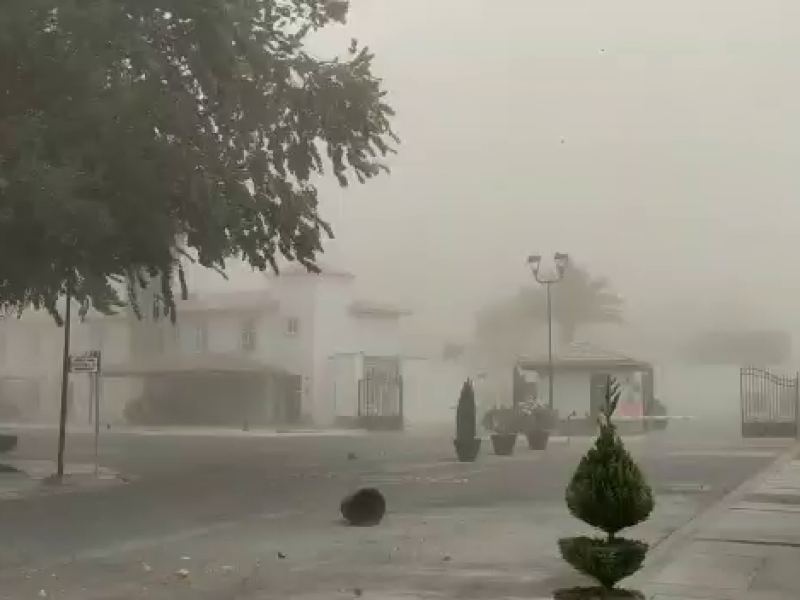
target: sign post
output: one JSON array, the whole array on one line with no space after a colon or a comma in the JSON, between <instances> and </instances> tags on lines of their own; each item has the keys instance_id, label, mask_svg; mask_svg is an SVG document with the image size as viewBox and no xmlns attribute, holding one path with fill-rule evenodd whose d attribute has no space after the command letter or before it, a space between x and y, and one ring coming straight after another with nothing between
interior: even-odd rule
<instances>
[{"instance_id":1,"label":"sign post","mask_svg":"<svg viewBox=\"0 0 800 600\"><path fill-rule=\"evenodd\" d=\"M70 358L70 371L73 373L84 373L88 374L90 379L89 398L89 407L90 419L94 419L94 431L95 435L94 444L94 468L95 478L99 478L99 443L100 421L100 396L101 388L100 384L101 364L101 352L98 350L93 350L80 355L75 355Z\"/></svg>"}]
</instances>

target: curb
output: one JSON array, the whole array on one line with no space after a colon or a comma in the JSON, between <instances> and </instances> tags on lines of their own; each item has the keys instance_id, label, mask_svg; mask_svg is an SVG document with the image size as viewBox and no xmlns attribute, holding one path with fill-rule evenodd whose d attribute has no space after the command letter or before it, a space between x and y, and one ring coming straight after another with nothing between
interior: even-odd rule
<instances>
[{"instance_id":1,"label":"curb","mask_svg":"<svg viewBox=\"0 0 800 600\"><path fill-rule=\"evenodd\" d=\"M681 527L675 530L651 547L645 565L641 570L626 581L631 587L638 588L644 585L663 569L675 556L679 551L690 543L698 532L715 520L759 485L767 477L780 470L787 464L793 460L800 450L800 442L795 442L771 462L727 494L717 502L691 519Z\"/></svg>"}]
</instances>

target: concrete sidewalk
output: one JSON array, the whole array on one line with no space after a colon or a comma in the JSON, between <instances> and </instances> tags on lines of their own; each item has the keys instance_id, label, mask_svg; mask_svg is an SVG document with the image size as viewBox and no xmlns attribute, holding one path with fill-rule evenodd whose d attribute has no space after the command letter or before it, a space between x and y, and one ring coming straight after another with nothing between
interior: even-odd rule
<instances>
[{"instance_id":1,"label":"concrete sidewalk","mask_svg":"<svg viewBox=\"0 0 800 600\"><path fill-rule=\"evenodd\" d=\"M686 528L682 539L661 549L664 559L660 564L652 565L626 586L644 590L648 598L654 600L795 600L800 597L800 461L792 453L730 495L727 500Z\"/></svg>"},{"instance_id":2,"label":"concrete sidewalk","mask_svg":"<svg viewBox=\"0 0 800 600\"><path fill-rule=\"evenodd\" d=\"M168 426L160 427L118 425L103 425L100 431L100 437L110 434L123 435L153 436L198 437L291 437L316 436L361 436L369 433L363 430L325 429L264 429L254 428L246 431L241 428L215 427ZM34 431L58 432L58 424L46 423L3 423L0 427L0 431L17 432ZM67 434L94 435L94 427L87 425L68 424Z\"/></svg>"}]
</instances>

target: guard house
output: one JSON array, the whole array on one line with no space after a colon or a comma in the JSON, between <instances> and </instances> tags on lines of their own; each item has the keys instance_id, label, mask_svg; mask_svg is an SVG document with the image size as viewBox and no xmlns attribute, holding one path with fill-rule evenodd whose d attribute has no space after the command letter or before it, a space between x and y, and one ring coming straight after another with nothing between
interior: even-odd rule
<instances>
[{"instance_id":1,"label":"guard house","mask_svg":"<svg viewBox=\"0 0 800 600\"><path fill-rule=\"evenodd\" d=\"M604 400L608 375L615 377L621 385L621 396L616 415L620 421L634 422L635 427L625 426L626 430L645 428L645 420L641 418L648 413L653 400L653 369L651 364L592 344L577 342L567 345L553 355L554 385L554 408L563 422L568 417L577 423L585 419L592 428ZM549 385L548 379L549 365L548 356L533 359L521 358L516 363L514 375L514 398L533 397L545 405L548 401Z\"/></svg>"}]
</instances>

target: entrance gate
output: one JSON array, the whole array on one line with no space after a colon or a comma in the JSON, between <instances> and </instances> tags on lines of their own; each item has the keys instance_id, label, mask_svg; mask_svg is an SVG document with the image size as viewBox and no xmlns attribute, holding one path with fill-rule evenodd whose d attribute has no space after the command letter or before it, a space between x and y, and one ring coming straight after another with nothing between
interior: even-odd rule
<instances>
[{"instance_id":1,"label":"entrance gate","mask_svg":"<svg viewBox=\"0 0 800 600\"><path fill-rule=\"evenodd\" d=\"M358 413L360 427L371 430L400 430L404 429L403 391L402 378L398 376L391 376L378 372L372 372L358 382Z\"/></svg>"},{"instance_id":2,"label":"entrance gate","mask_svg":"<svg viewBox=\"0 0 800 600\"><path fill-rule=\"evenodd\" d=\"M754 367L747 367L740 370L740 392L742 427L741 428L742 436L746 438L761 437L797 438L798 434L798 404L800 400L799 375L787 376L774 373L766 369Z\"/></svg>"}]
</instances>

